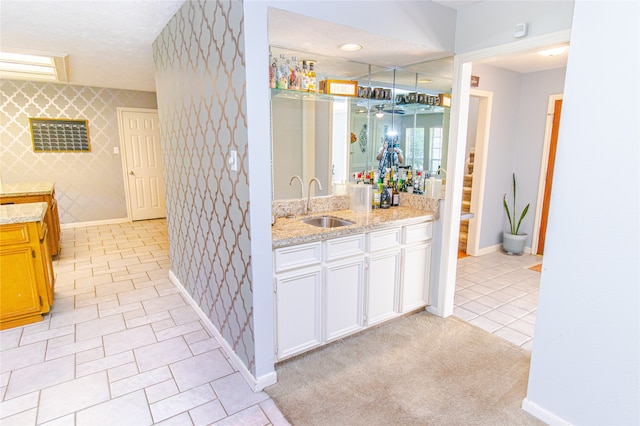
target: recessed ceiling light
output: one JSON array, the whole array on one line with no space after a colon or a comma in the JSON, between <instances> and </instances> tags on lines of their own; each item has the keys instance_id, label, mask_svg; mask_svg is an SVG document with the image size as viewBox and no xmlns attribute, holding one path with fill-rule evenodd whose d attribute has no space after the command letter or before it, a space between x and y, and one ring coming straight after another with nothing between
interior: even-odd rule
<instances>
[{"instance_id":1,"label":"recessed ceiling light","mask_svg":"<svg viewBox=\"0 0 640 426\"><path fill-rule=\"evenodd\" d=\"M563 46L555 48L540 51L537 53L541 55L549 57L556 56L565 52L568 48L567 46Z\"/></svg>"},{"instance_id":2,"label":"recessed ceiling light","mask_svg":"<svg viewBox=\"0 0 640 426\"><path fill-rule=\"evenodd\" d=\"M24 80L31 80L67 82L66 60L66 56L62 55L34 54L26 53L0 52L0 78Z\"/></svg>"},{"instance_id":3,"label":"recessed ceiling light","mask_svg":"<svg viewBox=\"0 0 640 426\"><path fill-rule=\"evenodd\" d=\"M343 43L345 44L341 44L338 46L340 50L351 52L360 50L364 47L360 45L352 43Z\"/></svg>"}]
</instances>

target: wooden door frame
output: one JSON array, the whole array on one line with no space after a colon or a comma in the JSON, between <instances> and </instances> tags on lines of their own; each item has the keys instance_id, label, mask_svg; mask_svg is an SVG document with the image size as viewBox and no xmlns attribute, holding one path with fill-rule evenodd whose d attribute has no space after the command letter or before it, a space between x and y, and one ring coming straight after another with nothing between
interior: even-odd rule
<instances>
[{"instance_id":1,"label":"wooden door frame","mask_svg":"<svg viewBox=\"0 0 640 426\"><path fill-rule=\"evenodd\" d=\"M119 133L121 162L123 177L123 183L125 192L127 215L127 220L132 223L133 219L130 194L128 171L126 144L124 136L125 131L123 115L128 112L137 113L153 113L158 114L158 110L156 109L122 107L117 107L117 114Z\"/></svg>"},{"instance_id":2,"label":"wooden door frame","mask_svg":"<svg viewBox=\"0 0 640 426\"><path fill-rule=\"evenodd\" d=\"M537 254L538 244L540 236L540 229L542 218L545 188L552 134L554 118L555 102L563 99L563 94L555 94L549 96L546 125L539 178L537 199L532 237L531 254Z\"/></svg>"}]
</instances>

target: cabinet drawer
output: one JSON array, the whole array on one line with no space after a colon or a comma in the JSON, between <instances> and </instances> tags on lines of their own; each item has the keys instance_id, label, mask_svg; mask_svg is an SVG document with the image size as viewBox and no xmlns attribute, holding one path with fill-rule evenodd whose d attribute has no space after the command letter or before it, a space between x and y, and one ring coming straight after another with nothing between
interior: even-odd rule
<instances>
[{"instance_id":1,"label":"cabinet drawer","mask_svg":"<svg viewBox=\"0 0 640 426\"><path fill-rule=\"evenodd\" d=\"M390 248L394 248L399 246L401 242L401 228L394 228L373 232L367 234L368 248L368 252L373 252Z\"/></svg>"},{"instance_id":2,"label":"cabinet drawer","mask_svg":"<svg viewBox=\"0 0 640 426\"><path fill-rule=\"evenodd\" d=\"M274 255L274 268L276 273L283 271L305 266L308 266L320 263L322 258L321 245L320 241L315 243L311 243L276 249Z\"/></svg>"},{"instance_id":3,"label":"cabinet drawer","mask_svg":"<svg viewBox=\"0 0 640 426\"><path fill-rule=\"evenodd\" d=\"M364 235L352 235L354 236L343 237L325 241L325 260L330 261L350 256L364 254L365 249L364 242Z\"/></svg>"},{"instance_id":4,"label":"cabinet drawer","mask_svg":"<svg viewBox=\"0 0 640 426\"><path fill-rule=\"evenodd\" d=\"M411 244L417 242L424 241L428 240L432 238L432 222L426 222L413 225L409 225L404 227L404 244Z\"/></svg>"}]
</instances>

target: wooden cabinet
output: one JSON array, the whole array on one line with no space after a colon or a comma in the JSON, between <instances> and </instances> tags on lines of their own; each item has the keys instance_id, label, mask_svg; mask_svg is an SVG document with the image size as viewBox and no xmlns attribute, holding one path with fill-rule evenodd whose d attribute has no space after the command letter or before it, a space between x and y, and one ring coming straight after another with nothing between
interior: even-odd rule
<instances>
[{"instance_id":1,"label":"wooden cabinet","mask_svg":"<svg viewBox=\"0 0 640 426\"><path fill-rule=\"evenodd\" d=\"M47 239L51 256L56 256L60 250L60 236L61 238L59 215L55 191L53 183L47 182L39 182L31 184L22 183L18 184L4 184L0 186L0 204L4 205L9 204L20 204L40 202L46 202L48 207L45 219L48 229L48 234Z\"/></svg>"},{"instance_id":2,"label":"wooden cabinet","mask_svg":"<svg viewBox=\"0 0 640 426\"><path fill-rule=\"evenodd\" d=\"M0 224L0 329L8 328L40 321L43 314L49 312L53 299L54 278L51 258L47 241L48 227L44 218L40 221L21 223Z\"/></svg>"}]
</instances>

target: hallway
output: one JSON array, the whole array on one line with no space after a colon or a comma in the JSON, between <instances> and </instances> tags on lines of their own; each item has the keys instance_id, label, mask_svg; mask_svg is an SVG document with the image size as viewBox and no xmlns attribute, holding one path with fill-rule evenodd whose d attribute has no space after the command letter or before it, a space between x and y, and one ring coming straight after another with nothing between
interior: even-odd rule
<instances>
[{"instance_id":1,"label":"hallway","mask_svg":"<svg viewBox=\"0 0 640 426\"><path fill-rule=\"evenodd\" d=\"M542 257L533 255L511 256L500 251L477 257L466 257L458 260L455 297L454 302L454 315L474 325L508 340L525 349L532 350L540 276L540 272L528 268L542 262Z\"/></svg>"},{"instance_id":2,"label":"hallway","mask_svg":"<svg viewBox=\"0 0 640 426\"><path fill-rule=\"evenodd\" d=\"M156 424L285 425L289 424L265 392L254 393L241 375L227 359L219 344L210 334L195 312L168 277L169 259L166 221L164 219L62 230L62 253L53 261L56 278L54 307L42 322L0 331L0 424L5 425L50 424L63 425Z\"/></svg>"}]
</instances>

